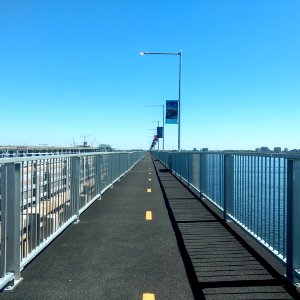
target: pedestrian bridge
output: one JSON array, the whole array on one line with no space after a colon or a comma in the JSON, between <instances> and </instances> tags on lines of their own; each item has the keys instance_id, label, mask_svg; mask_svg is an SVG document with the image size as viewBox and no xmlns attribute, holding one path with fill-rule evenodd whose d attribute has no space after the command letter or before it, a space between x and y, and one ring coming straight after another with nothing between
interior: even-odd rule
<instances>
[{"instance_id":1,"label":"pedestrian bridge","mask_svg":"<svg viewBox=\"0 0 300 300\"><path fill-rule=\"evenodd\" d=\"M1 286L0 299L195 299L295 299L299 297L296 286L298 279L298 257L295 227L298 223L288 218L291 207L297 212L294 197L297 192L289 178L297 179L297 159L276 158L269 156L263 157L215 153L177 153L157 152L153 153L133 152L127 153L67 155L6 159L1 159ZM286 197L285 202L280 203L281 197Z\"/></svg>"}]
</instances>

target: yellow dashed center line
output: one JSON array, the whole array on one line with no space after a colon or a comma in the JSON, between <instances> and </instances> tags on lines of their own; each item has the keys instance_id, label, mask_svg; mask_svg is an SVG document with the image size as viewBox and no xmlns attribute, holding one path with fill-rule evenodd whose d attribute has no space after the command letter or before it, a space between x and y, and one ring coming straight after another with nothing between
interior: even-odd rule
<instances>
[{"instance_id":1,"label":"yellow dashed center line","mask_svg":"<svg viewBox=\"0 0 300 300\"><path fill-rule=\"evenodd\" d=\"M152 211L146 211L146 219L147 221L151 221L152 219Z\"/></svg>"},{"instance_id":2,"label":"yellow dashed center line","mask_svg":"<svg viewBox=\"0 0 300 300\"><path fill-rule=\"evenodd\" d=\"M143 296L142 300L155 300L155 294L149 293L144 293Z\"/></svg>"},{"instance_id":3,"label":"yellow dashed center line","mask_svg":"<svg viewBox=\"0 0 300 300\"><path fill-rule=\"evenodd\" d=\"M151 193L152 191L151 187L150 189L149 187L147 190L147 193Z\"/></svg>"}]
</instances>

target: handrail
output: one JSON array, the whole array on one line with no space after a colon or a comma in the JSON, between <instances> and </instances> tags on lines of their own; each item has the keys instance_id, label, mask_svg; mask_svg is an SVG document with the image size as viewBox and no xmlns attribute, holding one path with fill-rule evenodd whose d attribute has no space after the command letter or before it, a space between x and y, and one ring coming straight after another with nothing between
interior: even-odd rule
<instances>
[{"instance_id":1,"label":"handrail","mask_svg":"<svg viewBox=\"0 0 300 300\"><path fill-rule=\"evenodd\" d=\"M195 152L156 151L152 154L177 176L195 189L203 196L214 204L223 214L224 220L232 220L253 237L273 254L286 266L286 275L291 282L298 283L300 278L300 178L300 155L281 154L233 151Z\"/></svg>"},{"instance_id":2,"label":"handrail","mask_svg":"<svg viewBox=\"0 0 300 300\"><path fill-rule=\"evenodd\" d=\"M56 237L68 226L74 222L79 222L80 214L88 208L94 201L101 199L101 195L126 173L146 154L142 151L134 152L92 153L46 156L37 156L0 159L0 177L1 221L0 233L1 237L0 274L0 290L4 288L11 289L21 280L21 270Z\"/></svg>"}]
</instances>

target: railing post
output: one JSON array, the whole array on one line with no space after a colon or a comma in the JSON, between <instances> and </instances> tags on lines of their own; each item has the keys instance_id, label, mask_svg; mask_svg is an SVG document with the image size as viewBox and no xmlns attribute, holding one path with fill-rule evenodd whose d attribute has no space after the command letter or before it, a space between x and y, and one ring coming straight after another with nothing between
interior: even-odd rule
<instances>
[{"instance_id":1,"label":"railing post","mask_svg":"<svg viewBox=\"0 0 300 300\"><path fill-rule=\"evenodd\" d=\"M79 213L80 207L79 202L80 196L79 198L80 178L80 157L76 156L71 158L71 179L70 177L71 183L71 201L73 209L72 208L73 213L72 214L77 216L77 220L75 223L77 224L79 221Z\"/></svg>"},{"instance_id":2,"label":"railing post","mask_svg":"<svg viewBox=\"0 0 300 300\"><path fill-rule=\"evenodd\" d=\"M234 166L233 155L229 154L225 154L224 157L224 198L223 217L226 223L228 215L228 214L232 214L233 200L234 193L233 192L233 170Z\"/></svg>"},{"instance_id":3,"label":"railing post","mask_svg":"<svg viewBox=\"0 0 300 300\"><path fill-rule=\"evenodd\" d=\"M8 273L14 273L14 281L13 286L10 286L6 289L11 289L22 280L20 269L20 189L21 167L19 163L8 163L1 166L1 277Z\"/></svg>"},{"instance_id":4,"label":"railing post","mask_svg":"<svg viewBox=\"0 0 300 300\"><path fill-rule=\"evenodd\" d=\"M294 273L296 269L299 273L300 265L300 229L299 231L300 225L300 183L300 160L288 160L287 163L287 248L286 271L286 276L290 282L294 283L295 279Z\"/></svg>"},{"instance_id":5,"label":"railing post","mask_svg":"<svg viewBox=\"0 0 300 300\"><path fill-rule=\"evenodd\" d=\"M179 176L181 182L182 179L182 160L184 157L179 151L177 154L179 158Z\"/></svg>"},{"instance_id":6,"label":"railing post","mask_svg":"<svg viewBox=\"0 0 300 300\"><path fill-rule=\"evenodd\" d=\"M172 153L167 153L167 168L172 171L173 165L173 157Z\"/></svg>"},{"instance_id":7,"label":"railing post","mask_svg":"<svg viewBox=\"0 0 300 300\"><path fill-rule=\"evenodd\" d=\"M117 177L119 178L118 181L121 181L122 168L121 163L121 153L118 153L118 158L117 173Z\"/></svg>"},{"instance_id":8,"label":"railing post","mask_svg":"<svg viewBox=\"0 0 300 300\"><path fill-rule=\"evenodd\" d=\"M202 169L203 169L202 165L203 161L202 163L203 159L203 154L199 153L199 176L198 180L199 190L199 195L201 199L202 189Z\"/></svg>"},{"instance_id":9,"label":"railing post","mask_svg":"<svg viewBox=\"0 0 300 300\"><path fill-rule=\"evenodd\" d=\"M190 176L191 178L190 174L190 170L192 169L190 165L191 163L191 159L189 158L193 155L192 154L188 154L187 152L187 175L188 187L190 187Z\"/></svg>"},{"instance_id":10,"label":"railing post","mask_svg":"<svg viewBox=\"0 0 300 300\"><path fill-rule=\"evenodd\" d=\"M206 180L207 176L206 167L206 158L207 158L206 154L202 153L200 153L200 167L199 186L200 196L207 191L205 191L206 187Z\"/></svg>"},{"instance_id":11,"label":"railing post","mask_svg":"<svg viewBox=\"0 0 300 300\"><path fill-rule=\"evenodd\" d=\"M108 170L110 174L110 184L111 184L110 188L111 188L115 187L113 185L113 168L114 154L110 154L112 155L109 155L109 170Z\"/></svg>"},{"instance_id":12,"label":"railing post","mask_svg":"<svg viewBox=\"0 0 300 300\"><path fill-rule=\"evenodd\" d=\"M101 155L98 155L97 153L95 160L95 179L96 191L96 195L98 194L100 195L99 200L101 200Z\"/></svg>"},{"instance_id":13,"label":"railing post","mask_svg":"<svg viewBox=\"0 0 300 300\"><path fill-rule=\"evenodd\" d=\"M172 172L173 172L174 162L173 158L174 158L173 154L169 152L168 152L167 156L168 162L168 169Z\"/></svg>"}]
</instances>

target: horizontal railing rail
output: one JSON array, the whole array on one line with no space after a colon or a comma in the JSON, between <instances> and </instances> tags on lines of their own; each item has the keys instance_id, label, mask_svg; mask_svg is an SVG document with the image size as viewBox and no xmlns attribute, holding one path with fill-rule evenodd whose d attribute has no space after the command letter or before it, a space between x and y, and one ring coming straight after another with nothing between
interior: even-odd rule
<instances>
[{"instance_id":1,"label":"horizontal railing rail","mask_svg":"<svg viewBox=\"0 0 300 300\"><path fill-rule=\"evenodd\" d=\"M300 275L300 171L300 156L287 154L218 151L214 152L175 152L157 151L152 153L169 169L182 180L195 189L222 211L224 220L233 220L286 265L286 275L291 282L298 283Z\"/></svg>"},{"instance_id":2,"label":"horizontal railing rail","mask_svg":"<svg viewBox=\"0 0 300 300\"><path fill-rule=\"evenodd\" d=\"M0 146L0 158L12 158L19 157L36 156L59 155L72 154L95 153L105 152L107 150L103 150L103 148L95 147L97 148L89 147L79 147L81 146L75 147L50 147L44 146L30 147L26 146L22 147L15 147L11 146L6 147ZM107 148L108 151L109 149L111 153L111 148Z\"/></svg>"},{"instance_id":3,"label":"horizontal railing rail","mask_svg":"<svg viewBox=\"0 0 300 300\"><path fill-rule=\"evenodd\" d=\"M1 237L0 276L0 289L11 288L21 280L21 270L58 235L73 222L78 222L80 214L85 210L108 189L127 172L146 154L142 152L135 152L94 153L37 157L24 157L0 159L0 177L1 221L0 233Z\"/></svg>"}]
</instances>

